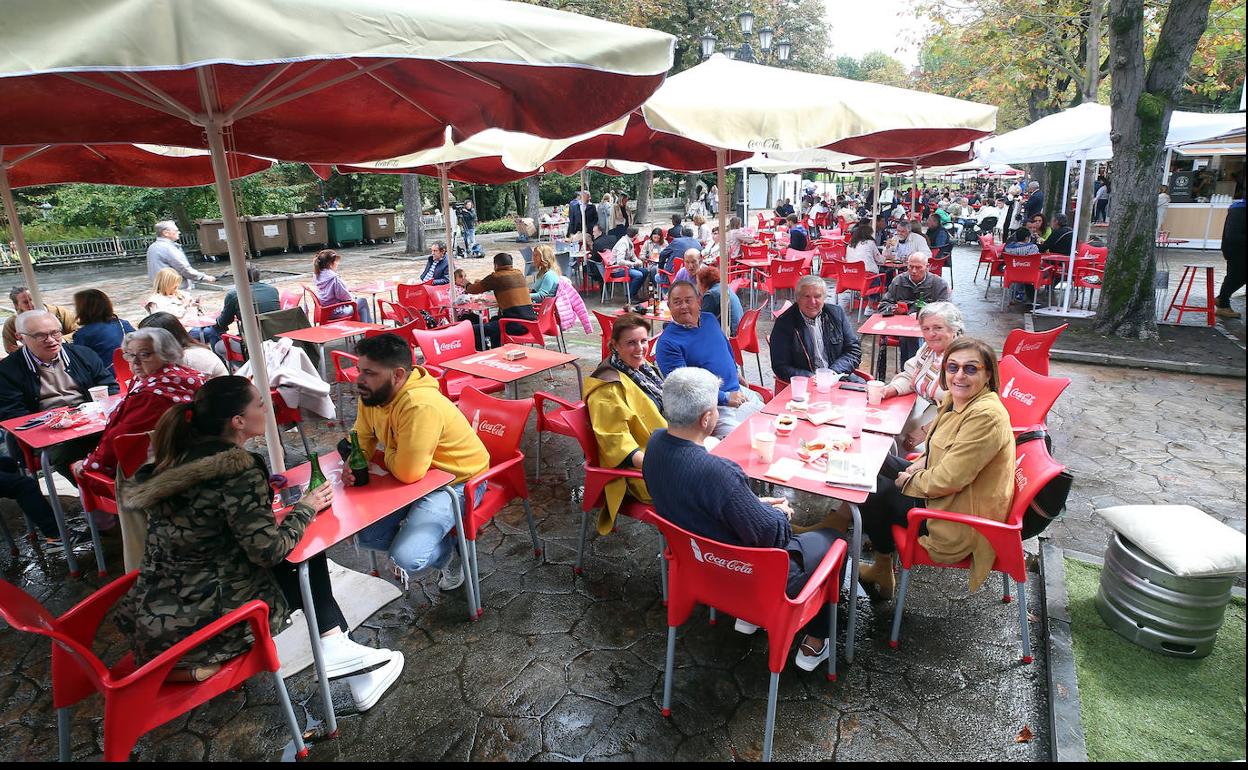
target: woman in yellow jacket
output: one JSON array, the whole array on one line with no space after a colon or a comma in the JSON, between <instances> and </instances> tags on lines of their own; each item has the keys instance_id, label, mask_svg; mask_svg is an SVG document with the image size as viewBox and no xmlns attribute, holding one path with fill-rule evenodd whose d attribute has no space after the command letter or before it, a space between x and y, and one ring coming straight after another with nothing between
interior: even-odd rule
<instances>
[{"instance_id":1,"label":"woman in yellow jacket","mask_svg":"<svg viewBox=\"0 0 1248 770\"><path fill-rule=\"evenodd\" d=\"M877 489L861 507L864 530L871 539L877 555L874 563L860 571L860 581L877 585L881 598L892 598L894 587L893 565L895 548L891 526L906 526L908 510L917 506L1004 521L1011 505L1014 491L1015 448L1009 417L997 394L999 378L996 356L991 347L979 340L963 337L950 344L941 365L940 389L947 392L928 437L925 454L910 465L887 462L877 481ZM996 555L989 542L968 525L931 519L920 530L919 544L939 563L956 563L971 557L970 588L977 591L991 569Z\"/></svg>"},{"instance_id":2,"label":"woman in yellow jacket","mask_svg":"<svg viewBox=\"0 0 1248 770\"><path fill-rule=\"evenodd\" d=\"M597 440L600 467L641 470L645 448L653 430L667 426L662 414L662 375L646 358L651 327L647 319L626 313L614 321L610 346L611 353L585 382L585 398L591 423ZM607 504L599 515L598 528L600 535L609 533L626 494L639 501L648 503L651 499L643 479L615 479L604 488Z\"/></svg>"}]
</instances>

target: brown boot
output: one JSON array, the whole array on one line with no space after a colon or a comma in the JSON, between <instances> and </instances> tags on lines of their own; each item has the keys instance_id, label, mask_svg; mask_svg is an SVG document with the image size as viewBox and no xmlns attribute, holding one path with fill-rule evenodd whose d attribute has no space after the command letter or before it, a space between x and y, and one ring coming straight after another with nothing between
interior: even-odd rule
<instances>
[{"instance_id":1,"label":"brown boot","mask_svg":"<svg viewBox=\"0 0 1248 770\"><path fill-rule=\"evenodd\" d=\"M865 585L871 585L875 587L877 595L884 600L892 599L895 592L895 579L893 571L894 554L877 554L873 563L860 566L859 582Z\"/></svg>"}]
</instances>

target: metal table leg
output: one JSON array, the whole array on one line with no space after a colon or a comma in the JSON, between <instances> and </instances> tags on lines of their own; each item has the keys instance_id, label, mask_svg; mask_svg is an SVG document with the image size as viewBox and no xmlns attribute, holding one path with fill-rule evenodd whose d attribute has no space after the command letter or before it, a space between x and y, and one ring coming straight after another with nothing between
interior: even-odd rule
<instances>
[{"instance_id":1,"label":"metal table leg","mask_svg":"<svg viewBox=\"0 0 1248 770\"><path fill-rule=\"evenodd\" d=\"M327 737L333 738L338 736L338 728L324 658L324 654L311 591L308 566L306 561L298 564L298 574L300 590L310 643L327 725Z\"/></svg>"},{"instance_id":2,"label":"metal table leg","mask_svg":"<svg viewBox=\"0 0 1248 770\"><path fill-rule=\"evenodd\" d=\"M70 577L76 578L81 575L68 536L68 531L63 510L55 488L55 483L52 476L53 469L50 463L48 450L41 450L41 466L50 503L62 542ZM89 512L85 515L90 516Z\"/></svg>"},{"instance_id":3,"label":"metal table leg","mask_svg":"<svg viewBox=\"0 0 1248 770\"><path fill-rule=\"evenodd\" d=\"M470 570L471 563L463 522L463 507L459 498L449 485L442 488L449 496L455 513L455 526L462 567L468 574L464 582L470 620L477 621L479 605L476 592L475 579Z\"/></svg>"},{"instance_id":4,"label":"metal table leg","mask_svg":"<svg viewBox=\"0 0 1248 770\"><path fill-rule=\"evenodd\" d=\"M845 650L845 659L847 664L852 664L855 644L857 596L861 554L862 528L861 515L858 505L850 503L850 508L853 519L853 530L851 534L850 550L851 564L851 577L847 605L848 613L847 636Z\"/></svg>"}]
</instances>

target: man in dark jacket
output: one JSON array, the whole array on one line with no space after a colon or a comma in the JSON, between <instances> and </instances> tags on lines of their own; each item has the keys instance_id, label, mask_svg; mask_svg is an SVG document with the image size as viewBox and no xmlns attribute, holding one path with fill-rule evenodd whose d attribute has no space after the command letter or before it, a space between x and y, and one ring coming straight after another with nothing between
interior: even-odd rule
<instances>
[{"instance_id":1,"label":"man in dark jacket","mask_svg":"<svg viewBox=\"0 0 1248 770\"><path fill-rule=\"evenodd\" d=\"M228 332L231 324L241 318L238 299L237 289L230 289L224 297L222 310L213 325L190 330L191 336L200 339L211 348L216 350L222 335ZM280 293L275 286L261 281L261 274L259 270L249 265L247 271L253 301L257 314L273 312L281 309ZM218 355L224 355L223 346Z\"/></svg>"},{"instance_id":2,"label":"man in dark jacket","mask_svg":"<svg viewBox=\"0 0 1248 770\"><path fill-rule=\"evenodd\" d=\"M795 376L812 376L818 368L830 368L854 381L863 381L852 374L861 361L861 345L845 311L837 303L826 303L826 284L817 276L804 276L796 286L797 302L776 319L770 338L770 352L773 372L778 380L788 381Z\"/></svg>"},{"instance_id":3,"label":"man in dark jacket","mask_svg":"<svg viewBox=\"0 0 1248 770\"><path fill-rule=\"evenodd\" d=\"M1067 216L1059 214L1052 216L1050 236L1040 245L1040 252L1069 255L1072 247L1073 230L1069 226Z\"/></svg>"},{"instance_id":4,"label":"man in dark jacket","mask_svg":"<svg viewBox=\"0 0 1248 770\"><path fill-rule=\"evenodd\" d=\"M805 228L800 222L796 214L789 214L786 219L789 229L789 249L795 251L807 251L809 248L809 235Z\"/></svg>"},{"instance_id":5,"label":"man in dark jacket","mask_svg":"<svg viewBox=\"0 0 1248 770\"><path fill-rule=\"evenodd\" d=\"M450 283L450 278L448 270L448 261L446 257L446 246L440 241L435 241L430 247L431 253L427 260L426 265L420 276L420 282L429 281L433 285L446 285Z\"/></svg>"},{"instance_id":6,"label":"man in dark jacket","mask_svg":"<svg viewBox=\"0 0 1248 770\"><path fill-rule=\"evenodd\" d=\"M1044 196L1037 181L1031 181L1028 186L1028 197L1024 205L1023 216L1024 222L1028 221L1037 214L1043 213L1044 207Z\"/></svg>"},{"instance_id":7,"label":"man in dark jacket","mask_svg":"<svg viewBox=\"0 0 1248 770\"><path fill-rule=\"evenodd\" d=\"M17 320L17 330L24 347L0 362L0 421L57 407L78 405L89 400L89 388L107 385L110 394L118 393L119 388L114 377L90 348L63 343L61 322L47 311L33 310L21 314ZM47 453L51 465L64 476L72 480L68 467L74 462L87 456L98 442L98 435L73 439L50 448ZM10 444L10 452L16 457L15 447Z\"/></svg>"},{"instance_id":8,"label":"man in dark jacket","mask_svg":"<svg viewBox=\"0 0 1248 770\"><path fill-rule=\"evenodd\" d=\"M1241 314L1230 306L1231 297L1237 290L1245 285L1245 215L1246 211L1244 198L1233 200L1228 209L1221 240L1221 249L1227 264L1227 272L1216 300L1216 315L1225 318L1240 318Z\"/></svg>"},{"instance_id":9,"label":"man in dark jacket","mask_svg":"<svg viewBox=\"0 0 1248 770\"><path fill-rule=\"evenodd\" d=\"M586 236L592 231L593 226L599 222L596 207L589 202L589 191L581 191L577 199L571 202L569 213L568 236L570 240L572 235L582 233ZM582 219L584 219L584 227L582 227Z\"/></svg>"}]
</instances>

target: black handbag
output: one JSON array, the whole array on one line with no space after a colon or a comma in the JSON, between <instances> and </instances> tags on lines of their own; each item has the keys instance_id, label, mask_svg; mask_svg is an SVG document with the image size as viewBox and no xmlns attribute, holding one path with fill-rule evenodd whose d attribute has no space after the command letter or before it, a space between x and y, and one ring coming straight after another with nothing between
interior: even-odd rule
<instances>
[{"instance_id":1,"label":"black handbag","mask_svg":"<svg viewBox=\"0 0 1248 770\"><path fill-rule=\"evenodd\" d=\"M1021 538L1026 539L1037 536L1050 526L1065 510L1073 482L1073 475L1064 468L1060 473L1040 489L1024 513L1021 529ZM1016 437L1016 445L1043 438L1047 448L1051 446L1051 439L1042 429L1023 433Z\"/></svg>"}]
</instances>

